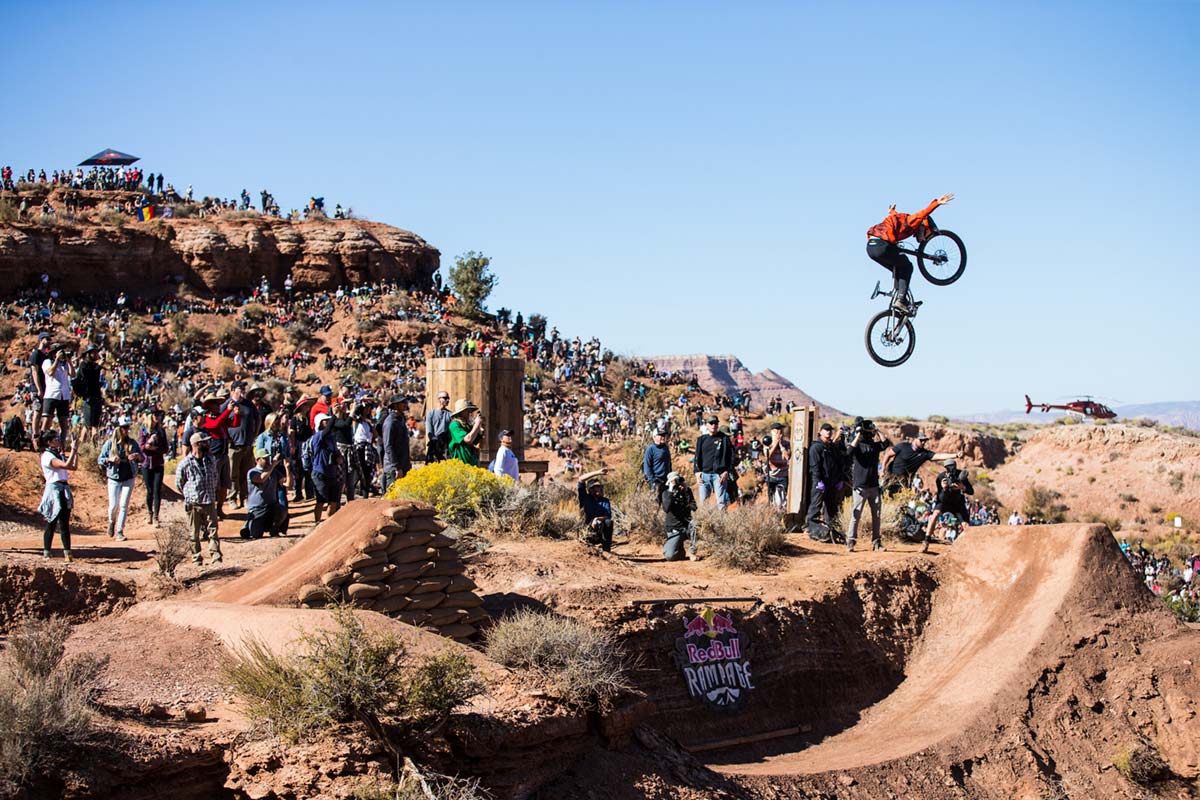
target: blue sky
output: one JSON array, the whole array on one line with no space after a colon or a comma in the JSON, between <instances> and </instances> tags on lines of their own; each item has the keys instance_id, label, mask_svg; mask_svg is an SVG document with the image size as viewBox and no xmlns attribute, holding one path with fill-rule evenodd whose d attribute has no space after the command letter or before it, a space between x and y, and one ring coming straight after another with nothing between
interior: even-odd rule
<instances>
[{"instance_id":1,"label":"blue sky","mask_svg":"<svg viewBox=\"0 0 1200 800\"><path fill-rule=\"evenodd\" d=\"M735 353L753 370L771 367L820 399L850 412L924 415L1017 407L1026 391L1040 399L1087 393L1127 403L1200 398L1192 319L1196 224L1200 2L883 4L546 2L542 3L397 3L7 4L0 160L17 168L69 166L104 146L126 150L182 188L226 196L267 187L288 208L317 193L371 218L413 230L441 249L445 266L467 249L485 252L501 279L491 305L545 313L566 334L594 335L622 353ZM920 312L916 355L898 370L874 366L863 348L864 323L883 305L868 300L874 282L888 276L864 254L865 232L894 203L911 212L946 190L959 198L935 216L964 238L971 258L964 279L945 289L914 281Z\"/></svg>"}]
</instances>

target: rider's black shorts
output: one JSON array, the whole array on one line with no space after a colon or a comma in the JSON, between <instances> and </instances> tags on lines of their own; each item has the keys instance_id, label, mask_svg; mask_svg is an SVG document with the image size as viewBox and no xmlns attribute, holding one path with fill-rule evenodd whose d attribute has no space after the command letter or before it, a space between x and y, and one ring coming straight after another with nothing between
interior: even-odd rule
<instances>
[{"instance_id":1,"label":"rider's black shorts","mask_svg":"<svg viewBox=\"0 0 1200 800\"><path fill-rule=\"evenodd\" d=\"M900 252L896 244L883 239L872 237L867 241L866 252L872 260L890 270L897 277L911 277L913 266L907 256Z\"/></svg>"}]
</instances>

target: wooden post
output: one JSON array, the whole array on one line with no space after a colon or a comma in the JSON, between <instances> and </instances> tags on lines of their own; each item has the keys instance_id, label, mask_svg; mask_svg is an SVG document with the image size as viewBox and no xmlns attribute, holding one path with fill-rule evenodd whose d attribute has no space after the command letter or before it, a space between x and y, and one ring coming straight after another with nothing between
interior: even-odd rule
<instances>
[{"instance_id":1,"label":"wooden post","mask_svg":"<svg viewBox=\"0 0 1200 800\"><path fill-rule=\"evenodd\" d=\"M808 452L816 434L817 409L814 405L803 408L796 408L793 413L791 437L792 445L792 457L789 469L787 509L788 515L787 523L790 530L801 530L811 495L811 483L809 479L809 467Z\"/></svg>"},{"instance_id":2,"label":"wooden post","mask_svg":"<svg viewBox=\"0 0 1200 800\"><path fill-rule=\"evenodd\" d=\"M451 398L450 409L461 399L469 399L477 405L484 418L485 426L484 434L479 444L480 465L485 466L492 460L498 448L498 434L503 428L513 431L513 450L518 459L523 459L523 385L525 365L524 359L502 358L451 357L428 359L426 367L426 404L441 391L447 392Z\"/></svg>"}]
</instances>

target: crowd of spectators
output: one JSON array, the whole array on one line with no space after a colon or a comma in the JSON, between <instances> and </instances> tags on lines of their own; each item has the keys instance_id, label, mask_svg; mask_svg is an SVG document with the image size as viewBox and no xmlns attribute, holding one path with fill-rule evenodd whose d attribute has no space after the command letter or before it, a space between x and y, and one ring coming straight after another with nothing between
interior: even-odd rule
<instances>
[{"instance_id":1,"label":"crowd of spectators","mask_svg":"<svg viewBox=\"0 0 1200 800\"><path fill-rule=\"evenodd\" d=\"M1135 571L1152 593L1162 598L1174 607L1180 607L1184 614L1196 617L1193 621L1200 621L1200 580L1196 577L1200 570L1200 553L1193 553L1176 563L1167 555L1153 553L1146 548L1142 539L1132 546L1126 538L1121 538L1119 547Z\"/></svg>"}]
</instances>

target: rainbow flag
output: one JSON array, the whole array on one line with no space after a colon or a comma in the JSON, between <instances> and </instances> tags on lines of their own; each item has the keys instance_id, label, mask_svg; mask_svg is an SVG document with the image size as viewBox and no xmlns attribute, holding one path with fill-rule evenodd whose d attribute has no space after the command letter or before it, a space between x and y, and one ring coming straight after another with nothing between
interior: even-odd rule
<instances>
[{"instance_id":1,"label":"rainbow flag","mask_svg":"<svg viewBox=\"0 0 1200 800\"><path fill-rule=\"evenodd\" d=\"M147 205L137 209L137 215L139 220L144 222L155 218L155 206L151 205Z\"/></svg>"}]
</instances>

